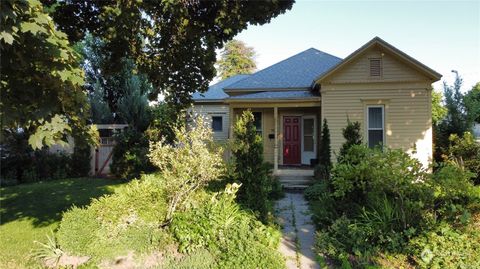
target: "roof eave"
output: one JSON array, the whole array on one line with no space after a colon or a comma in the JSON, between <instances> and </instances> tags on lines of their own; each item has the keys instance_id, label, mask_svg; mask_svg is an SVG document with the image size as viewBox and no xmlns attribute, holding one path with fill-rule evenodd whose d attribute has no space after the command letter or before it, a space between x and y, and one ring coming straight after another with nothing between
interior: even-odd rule
<instances>
[{"instance_id":1,"label":"roof eave","mask_svg":"<svg viewBox=\"0 0 480 269\"><path fill-rule=\"evenodd\" d=\"M197 100L193 99L192 101L195 103L210 102L224 102L225 99L207 99Z\"/></svg>"},{"instance_id":2,"label":"roof eave","mask_svg":"<svg viewBox=\"0 0 480 269\"><path fill-rule=\"evenodd\" d=\"M304 87L284 87L280 88L276 87L270 88L224 88L224 92L226 93L231 92L249 92L268 91L294 91L296 90L301 91L310 90L311 88L310 86L306 86Z\"/></svg>"},{"instance_id":3,"label":"roof eave","mask_svg":"<svg viewBox=\"0 0 480 269\"><path fill-rule=\"evenodd\" d=\"M229 98L225 99L226 104L227 103L244 102L285 102L298 101L302 102L302 101L306 102L315 101L321 101L321 97L312 97L310 98L262 98L264 99L256 98L241 98L243 99L237 98Z\"/></svg>"}]
</instances>

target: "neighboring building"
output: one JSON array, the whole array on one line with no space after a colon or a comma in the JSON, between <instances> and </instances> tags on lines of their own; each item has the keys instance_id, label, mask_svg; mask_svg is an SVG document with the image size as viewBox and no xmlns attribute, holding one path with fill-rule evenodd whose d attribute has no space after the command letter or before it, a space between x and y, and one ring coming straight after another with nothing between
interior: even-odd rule
<instances>
[{"instance_id":1,"label":"neighboring building","mask_svg":"<svg viewBox=\"0 0 480 269\"><path fill-rule=\"evenodd\" d=\"M332 160L335 161L335 157L344 141L341 130L347 125L347 119L361 122L364 140L370 146L382 144L392 148L400 148L418 158L424 165L428 165L432 157L431 83L440 80L441 75L379 38L376 37L344 59L339 58L312 48L295 55L280 62L250 75L238 75L222 81L210 87L207 92L193 94L195 111L209 116L216 139L224 140L232 136L232 124L237 116L247 109L251 109L255 117L258 132L263 138L265 160L274 164L275 173L279 166L288 166L311 165L318 159L319 136L323 119L327 118L331 136Z\"/></svg>"},{"instance_id":2,"label":"neighboring building","mask_svg":"<svg viewBox=\"0 0 480 269\"><path fill-rule=\"evenodd\" d=\"M473 128L472 127L473 134L477 141L478 142L480 143L480 123L474 123Z\"/></svg>"}]
</instances>

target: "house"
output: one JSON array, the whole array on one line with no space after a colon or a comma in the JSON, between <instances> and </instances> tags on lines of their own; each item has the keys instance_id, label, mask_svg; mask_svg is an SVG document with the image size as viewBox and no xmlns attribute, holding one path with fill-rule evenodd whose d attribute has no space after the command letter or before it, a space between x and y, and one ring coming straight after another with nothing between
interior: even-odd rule
<instances>
[{"instance_id":1,"label":"house","mask_svg":"<svg viewBox=\"0 0 480 269\"><path fill-rule=\"evenodd\" d=\"M251 75L239 75L231 77L211 86L206 93L194 93L193 98L195 111L210 117L215 139L224 140L232 136L232 123L244 110L249 109L253 112L258 133L263 137L265 160L274 164L274 172L278 174L279 168L314 164L318 158L321 123L325 117L328 122L331 136L332 162L344 141L342 130L347 124L347 120L360 122L363 129L363 140L371 147L382 144L388 147L402 149L418 159L426 166L432 159L431 84L440 79L441 75L378 37L377 36L344 59L329 54L313 48L308 49Z\"/></svg>"}]
</instances>

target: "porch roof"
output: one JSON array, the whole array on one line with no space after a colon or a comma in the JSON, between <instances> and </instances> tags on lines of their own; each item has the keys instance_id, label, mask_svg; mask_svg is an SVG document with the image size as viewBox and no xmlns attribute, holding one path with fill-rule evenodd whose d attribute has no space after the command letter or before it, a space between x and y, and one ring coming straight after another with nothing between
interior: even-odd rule
<instances>
[{"instance_id":1,"label":"porch roof","mask_svg":"<svg viewBox=\"0 0 480 269\"><path fill-rule=\"evenodd\" d=\"M319 94L308 90L304 91L300 91L267 91L248 94L228 97L227 100L258 100L264 101L273 100L271 101L278 100L316 100L320 98Z\"/></svg>"}]
</instances>

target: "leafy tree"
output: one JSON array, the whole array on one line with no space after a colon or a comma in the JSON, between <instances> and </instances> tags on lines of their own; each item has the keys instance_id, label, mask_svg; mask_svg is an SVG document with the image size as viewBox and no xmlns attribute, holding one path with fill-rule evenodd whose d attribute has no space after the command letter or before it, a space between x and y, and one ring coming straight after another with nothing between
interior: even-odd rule
<instances>
[{"instance_id":1,"label":"leafy tree","mask_svg":"<svg viewBox=\"0 0 480 269\"><path fill-rule=\"evenodd\" d=\"M345 156L346 152L347 153L348 149L354 145L362 145L361 127L360 123L357 121L352 123L348 118L347 122L347 126L343 129L342 130L343 135L346 141L345 142L340 150L340 154L339 157Z\"/></svg>"},{"instance_id":2,"label":"leafy tree","mask_svg":"<svg viewBox=\"0 0 480 269\"><path fill-rule=\"evenodd\" d=\"M443 96L441 92L439 92L432 90L432 123L435 125L447 115L447 109L442 103L442 98Z\"/></svg>"},{"instance_id":3,"label":"leafy tree","mask_svg":"<svg viewBox=\"0 0 480 269\"><path fill-rule=\"evenodd\" d=\"M151 107L152 119L149 127L146 132L147 137L151 141L158 141L165 138L166 143L172 143L175 139L175 134L174 130L184 125L185 121L185 117L183 113L179 115L174 106L170 104L165 102L161 102Z\"/></svg>"},{"instance_id":4,"label":"leafy tree","mask_svg":"<svg viewBox=\"0 0 480 269\"><path fill-rule=\"evenodd\" d=\"M245 43L239 40L234 39L226 43L224 50L221 53L221 59L217 62L219 67L218 66L219 75L222 80L235 75L240 74L249 74L256 70L256 64L254 59L255 55L255 51L252 47L248 47Z\"/></svg>"},{"instance_id":5,"label":"leafy tree","mask_svg":"<svg viewBox=\"0 0 480 269\"><path fill-rule=\"evenodd\" d=\"M434 130L434 136L435 152L434 157L436 161L440 162L443 160L442 156L447 150L449 143L449 138L451 134L455 134L461 137L469 128L463 94L461 92L461 88L463 81L456 71L456 77L453 85L449 85L444 81L444 88L445 106L447 110L447 116L440 122L439 122Z\"/></svg>"},{"instance_id":6,"label":"leafy tree","mask_svg":"<svg viewBox=\"0 0 480 269\"><path fill-rule=\"evenodd\" d=\"M88 111L87 107L86 96L82 88L83 82L83 72L79 66L77 53L72 49L66 35L57 29L54 22L44 9L41 3L35 0L23 1L5 0L0 2L0 14L2 27L0 35L1 70L0 74L2 91L0 107L2 122L2 134L8 129L15 130L21 127L29 139L29 143L35 148L53 144L65 139L66 135L74 132L81 133L88 137L90 133L85 121Z\"/></svg>"},{"instance_id":7,"label":"leafy tree","mask_svg":"<svg viewBox=\"0 0 480 269\"><path fill-rule=\"evenodd\" d=\"M453 134L463 135L464 132L468 130L468 127L466 115L466 111L463 94L461 92L461 88L463 81L461 77L456 73L455 83L451 86L444 82L444 93L447 112L446 120L442 122L442 126L444 130L448 135Z\"/></svg>"},{"instance_id":8,"label":"leafy tree","mask_svg":"<svg viewBox=\"0 0 480 269\"><path fill-rule=\"evenodd\" d=\"M473 86L471 90L465 94L464 99L467 115L467 119L469 124L471 124L475 122L480 123L480 82L477 83L477 84Z\"/></svg>"},{"instance_id":9,"label":"leafy tree","mask_svg":"<svg viewBox=\"0 0 480 269\"><path fill-rule=\"evenodd\" d=\"M44 4L53 9L53 17L56 23L68 36L71 41L80 41L88 31L106 41L104 50L109 54L109 62L107 66L111 71L119 68L119 62L125 57L132 58L141 71L146 74L155 87L150 96L155 100L159 92L164 93L167 101L183 107L191 101L191 94L198 90L204 91L208 89L209 82L215 75L214 65L216 58L215 50L221 48L225 42L232 38L249 25L259 25L267 23L273 18L292 8L293 1L243 1L239 0L203 1L122 1L118 0L106 1L64 1L42 0Z\"/></svg>"},{"instance_id":10,"label":"leafy tree","mask_svg":"<svg viewBox=\"0 0 480 269\"><path fill-rule=\"evenodd\" d=\"M89 94L89 98L91 105L92 119L94 123L106 123L121 122L130 124L137 129L143 131L148 127L149 119L147 108L148 106L148 100L147 96L152 90L152 86L146 75L139 73L135 64L132 59L124 58L120 63L120 68L115 72L107 72L106 70L109 63L108 56L104 51L105 43L98 38L88 34L82 42L77 46L83 57L82 65L86 74L86 87Z\"/></svg>"},{"instance_id":11,"label":"leafy tree","mask_svg":"<svg viewBox=\"0 0 480 269\"><path fill-rule=\"evenodd\" d=\"M269 176L269 170L264 162L263 155L263 146L262 139L257 133L254 121L254 117L252 112L247 110L236 120L233 131L234 135L234 142L232 147L232 151L235 158L235 174L236 178L242 185L239 192L238 198L244 205L260 214L260 218L264 221L267 221L268 211L268 197L271 187L271 180Z\"/></svg>"}]
</instances>

